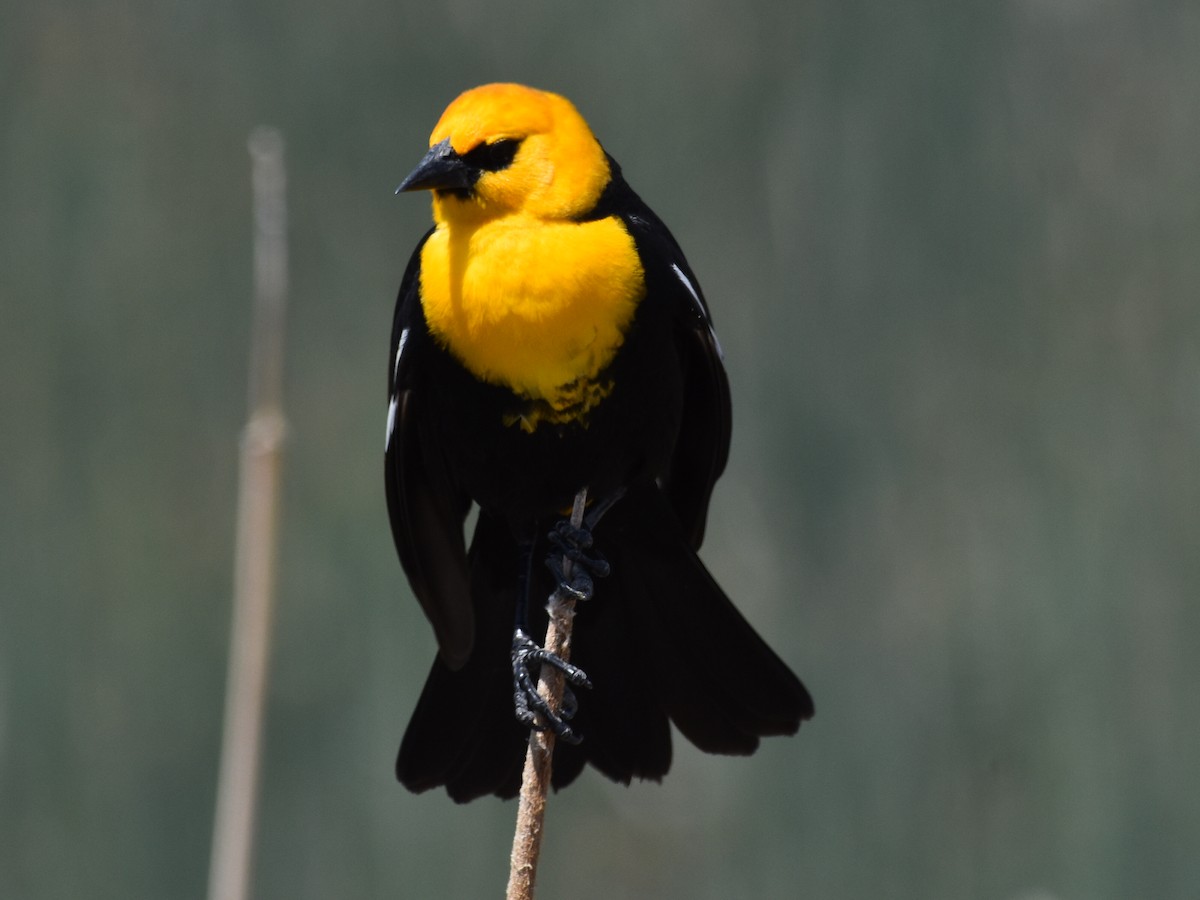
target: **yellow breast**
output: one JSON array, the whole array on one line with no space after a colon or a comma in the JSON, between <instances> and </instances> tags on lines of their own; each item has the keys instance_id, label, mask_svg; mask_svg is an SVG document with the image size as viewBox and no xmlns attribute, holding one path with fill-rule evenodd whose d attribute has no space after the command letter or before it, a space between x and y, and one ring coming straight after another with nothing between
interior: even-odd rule
<instances>
[{"instance_id":1,"label":"yellow breast","mask_svg":"<svg viewBox=\"0 0 1200 900\"><path fill-rule=\"evenodd\" d=\"M611 388L598 377L615 355L644 291L644 273L632 238L619 221L613 218L584 223L547 221L516 214L476 224L441 224L425 244L421 260L421 298L430 332L478 379L508 388L535 403L540 412L520 422L529 431L540 421L586 420L586 414Z\"/></svg>"}]
</instances>

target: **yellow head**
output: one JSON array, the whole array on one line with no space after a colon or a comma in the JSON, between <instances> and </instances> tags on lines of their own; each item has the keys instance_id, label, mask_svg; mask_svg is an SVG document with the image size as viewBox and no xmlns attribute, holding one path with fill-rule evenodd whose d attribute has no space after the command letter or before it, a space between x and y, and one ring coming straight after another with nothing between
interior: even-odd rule
<instances>
[{"instance_id":1,"label":"yellow head","mask_svg":"<svg viewBox=\"0 0 1200 900\"><path fill-rule=\"evenodd\" d=\"M430 136L430 151L397 190L433 189L435 220L440 223L475 222L517 213L548 220L570 220L592 209L611 177L605 153L582 117L569 101L558 95L515 84L485 84L462 94L448 106Z\"/></svg>"}]
</instances>

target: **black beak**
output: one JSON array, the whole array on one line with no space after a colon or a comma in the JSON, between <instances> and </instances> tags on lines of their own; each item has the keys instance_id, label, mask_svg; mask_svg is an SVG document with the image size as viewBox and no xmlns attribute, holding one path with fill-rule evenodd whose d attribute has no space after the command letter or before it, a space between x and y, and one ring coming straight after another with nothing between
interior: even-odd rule
<instances>
[{"instance_id":1,"label":"black beak","mask_svg":"<svg viewBox=\"0 0 1200 900\"><path fill-rule=\"evenodd\" d=\"M396 189L396 193L425 189L448 190L467 190L471 188L478 176L478 171L468 166L454 149L448 138L432 147L416 167L400 184Z\"/></svg>"}]
</instances>

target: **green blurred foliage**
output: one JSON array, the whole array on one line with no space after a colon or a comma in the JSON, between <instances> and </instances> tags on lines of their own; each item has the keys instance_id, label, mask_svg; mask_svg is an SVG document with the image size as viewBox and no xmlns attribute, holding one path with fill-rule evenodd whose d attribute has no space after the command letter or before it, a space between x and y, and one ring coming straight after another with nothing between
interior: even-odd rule
<instances>
[{"instance_id":1,"label":"green blurred foliage","mask_svg":"<svg viewBox=\"0 0 1200 900\"><path fill-rule=\"evenodd\" d=\"M425 202L389 191L419 157L438 113L461 89L490 80L522 80L574 98L637 189L671 224L708 291L727 354L737 408L733 463L717 494L705 557L739 603L814 690L819 715L796 739L771 741L751 760L705 757L684 744L664 785L611 786L592 774L552 801L539 887L547 898L1193 898L1200 878L1200 202L1200 12L1190 3L1064 0L889 4L806 2L444 3L0 0L0 897L194 899L205 891L226 660L238 435L244 414L250 284L248 132L265 121L288 137L292 267L286 396L291 427L256 885L261 898L498 897L505 879L514 805L406 795L391 779L392 756L434 650L431 634L405 586L388 537L381 487L385 354L395 285L429 214Z\"/></svg>"}]
</instances>

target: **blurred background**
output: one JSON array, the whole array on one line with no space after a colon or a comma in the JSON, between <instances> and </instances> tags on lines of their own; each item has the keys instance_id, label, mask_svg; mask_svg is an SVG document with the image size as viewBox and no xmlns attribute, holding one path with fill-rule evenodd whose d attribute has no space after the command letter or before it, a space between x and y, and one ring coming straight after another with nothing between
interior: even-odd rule
<instances>
[{"instance_id":1,"label":"blurred background","mask_svg":"<svg viewBox=\"0 0 1200 900\"><path fill-rule=\"evenodd\" d=\"M1200 7L1172 0L925 0L915 3L518 0L496 3L0 0L0 898L202 898L207 876L229 630L238 439L245 412L251 281L248 133L261 122L281 127L288 142L291 272L285 400L291 425L255 882L259 898L470 898L502 895L516 805L408 795L392 780L393 757L435 647L404 581L388 535L382 484L387 345L396 285L430 214L426 197L393 197L445 105L464 88L492 80L519 80L572 97L637 189L674 229L707 291L726 352L736 410L732 465L717 491L704 557L738 604L812 688L819 713L797 738L769 740L752 759L706 758L681 741L667 782L618 788L590 773L550 802L539 887L544 897L1093 899L1200 898Z\"/></svg>"}]
</instances>

